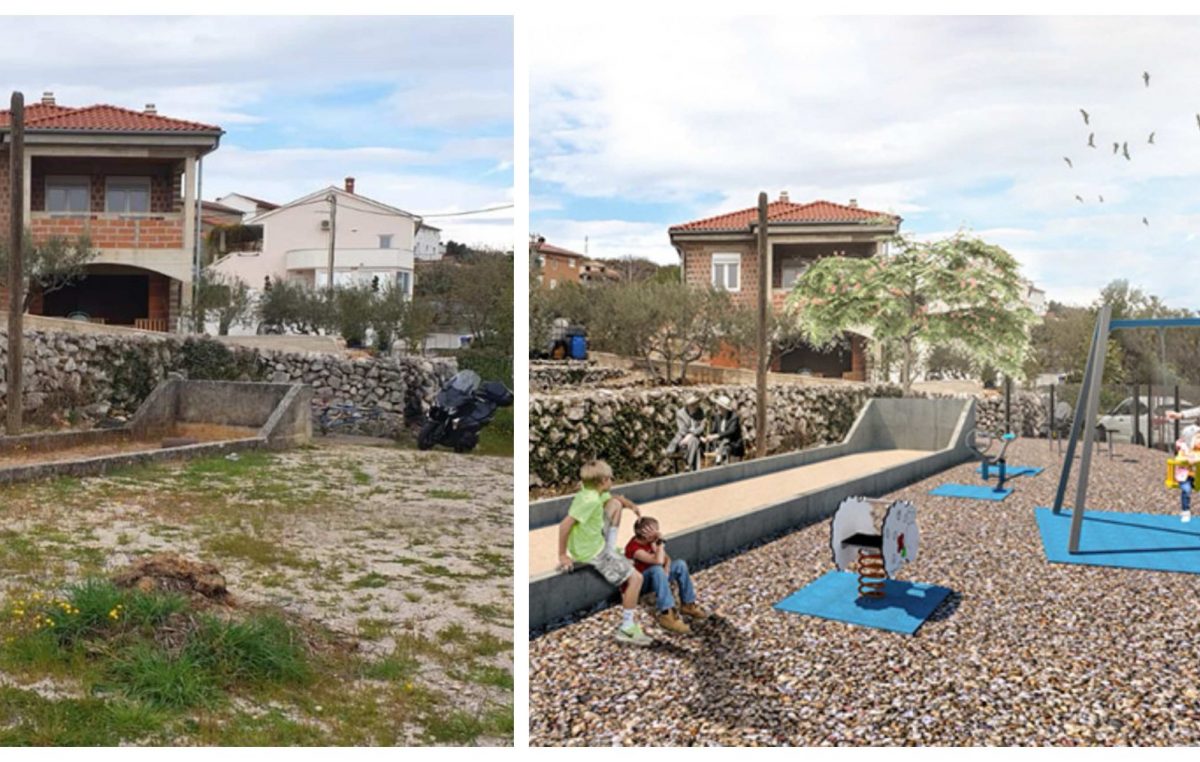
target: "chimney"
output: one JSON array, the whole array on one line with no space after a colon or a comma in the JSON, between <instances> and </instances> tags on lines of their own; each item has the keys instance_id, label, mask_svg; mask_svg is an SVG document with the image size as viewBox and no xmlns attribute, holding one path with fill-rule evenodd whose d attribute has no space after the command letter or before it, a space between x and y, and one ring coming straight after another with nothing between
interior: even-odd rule
<instances>
[{"instance_id":1,"label":"chimney","mask_svg":"<svg viewBox=\"0 0 1200 762\"><path fill-rule=\"evenodd\" d=\"M858 208L858 204L857 199L853 198L850 198L848 206L852 208Z\"/></svg>"},{"instance_id":2,"label":"chimney","mask_svg":"<svg viewBox=\"0 0 1200 762\"><path fill-rule=\"evenodd\" d=\"M156 105L153 103L146 103L143 113L147 115L157 115Z\"/></svg>"},{"instance_id":3,"label":"chimney","mask_svg":"<svg viewBox=\"0 0 1200 762\"><path fill-rule=\"evenodd\" d=\"M44 91L42 95L41 101L41 105L46 106L55 106L56 104L54 93L50 91Z\"/></svg>"},{"instance_id":4,"label":"chimney","mask_svg":"<svg viewBox=\"0 0 1200 762\"><path fill-rule=\"evenodd\" d=\"M789 202L789 195L788 191L784 190L780 192L779 201L784 203Z\"/></svg>"},{"instance_id":5,"label":"chimney","mask_svg":"<svg viewBox=\"0 0 1200 762\"><path fill-rule=\"evenodd\" d=\"M355 194L355 177L345 177L345 184L344 188L347 193L351 194Z\"/></svg>"}]
</instances>

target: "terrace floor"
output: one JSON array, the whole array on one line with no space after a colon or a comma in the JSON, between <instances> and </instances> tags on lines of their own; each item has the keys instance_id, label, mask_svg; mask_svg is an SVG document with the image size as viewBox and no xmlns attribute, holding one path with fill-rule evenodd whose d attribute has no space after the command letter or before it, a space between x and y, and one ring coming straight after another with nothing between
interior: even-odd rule
<instances>
[{"instance_id":1,"label":"terrace floor","mask_svg":"<svg viewBox=\"0 0 1200 762\"><path fill-rule=\"evenodd\" d=\"M831 569L827 520L752 549L694 574L701 603L717 613L687 636L669 635L653 624L649 608L639 614L645 630L659 642L646 650L617 645L611 638L621 614L613 607L530 642L530 744L827 745L1200 744L1200 576L1046 563L1033 508L1052 504L1062 457L1042 440L1020 440L1010 447L1010 464L1048 467L1041 475L1013 480L1014 494L1001 504L932 497L926 493L941 482L978 483L973 461L888 495L916 503L921 534L920 558L900 572L901 579L947 586L956 592L913 637L775 611L772 605ZM1093 461L1089 508L1178 515L1178 494L1162 487L1164 454L1118 444L1113 460L1101 445Z\"/></svg>"},{"instance_id":2,"label":"terrace floor","mask_svg":"<svg viewBox=\"0 0 1200 762\"><path fill-rule=\"evenodd\" d=\"M283 453L241 452L234 461L223 457L127 469L100 477L24 483L0 487L0 603L35 592L49 593L90 576L105 575L148 553L169 552L218 565L239 607L279 612L289 620L353 644L352 652L314 685L269 693L240 691L230 703L189 712L119 736L120 743L271 745L305 744L354 745L445 743L512 744L512 459L407 450L395 446L320 439L313 445ZM16 664L0 642L0 743L66 743L53 719L88 710L92 686L69 675L36 673Z\"/></svg>"}]
</instances>

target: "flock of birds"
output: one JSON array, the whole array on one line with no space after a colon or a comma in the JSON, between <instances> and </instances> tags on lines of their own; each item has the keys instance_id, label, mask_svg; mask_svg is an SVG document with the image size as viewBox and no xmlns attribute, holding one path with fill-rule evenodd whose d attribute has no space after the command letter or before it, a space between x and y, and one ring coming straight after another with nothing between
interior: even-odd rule
<instances>
[{"instance_id":1,"label":"flock of birds","mask_svg":"<svg viewBox=\"0 0 1200 762\"><path fill-rule=\"evenodd\" d=\"M1112 153L1114 155L1121 154L1127 162L1132 160L1128 141L1113 141L1112 146ZM1087 143L1087 147L1096 149L1095 132L1089 132ZM1085 109L1081 108L1079 110L1084 122L1085 126L1090 126L1090 115ZM1145 87L1149 89L1151 76L1148 72L1143 72L1142 77ZM1155 131L1151 131L1148 136L1147 145L1155 145ZM1064 155L1063 159L1069 168L1074 169L1074 164L1070 157ZM1079 203L1085 203L1084 197L1076 193L1075 198ZM1142 223L1148 227L1150 223L1147 217L1143 216ZM1200 113L1196 113L1197 126L1200 127ZM1098 194L1098 203L1104 203L1103 195Z\"/></svg>"}]
</instances>

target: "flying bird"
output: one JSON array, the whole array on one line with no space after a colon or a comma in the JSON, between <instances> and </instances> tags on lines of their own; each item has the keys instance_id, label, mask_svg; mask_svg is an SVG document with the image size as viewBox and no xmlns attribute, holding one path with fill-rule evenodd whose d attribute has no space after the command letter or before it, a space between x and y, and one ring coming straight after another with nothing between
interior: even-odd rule
<instances>
[{"instance_id":1,"label":"flying bird","mask_svg":"<svg viewBox=\"0 0 1200 762\"><path fill-rule=\"evenodd\" d=\"M1080 111L1083 117L1085 124L1086 125L1090 124L1089 119L1089 115L1087 111L1081 108Z\"/></svg>"},{"instance_id":2,"label":"flying bird","mask_svg":"<svg viewBox=\"0 0 1200 762\"><path fill-rule=\"evenodd\" d=\"M1132 159L1131 158L1128 151L1128 145L1125 141L1122 148L1123 156L1128 160Z\"/></svg>"},{"instance_id":3,"label":"flying bird","mask_svg":"<svg viewBox=\"0 0 1200 762\"><path fill-rule=\"evenodd\" d=\"M1146 226L1148 227L1149 225L1148 219L1145 217L1142 218L1142 223Z\"/></svg>"},{"instance_id":4,"label":"flying bird","mask_svg":"<svg viewBox=\"0 0 1200 762\"><path fill-rule=\"evenodd\" d=\"M1154 139L1156 132L1151 132L1149 136L1148 143L1153 145L1154 143Z\"/></svg>"},{"instance_id":5,"label":"flying bird","mask_svg":"<svg viewBox=\"0 0 1200 762\"><path fill-rule=\"evenodd\" d=\"M1081 203L1084 203L1084 200L1080 195L1076 194L1075 199Z\"/></svg>"},{"instance_id":6,"label":"flying bird","mask_svg":"<svg viewBox=\"0 0 1200 762\"><path fill-rule=\"evenodd\" d=\"M1098 196L1100 204L1101 203L1104 203L1104 199L1102 195L1100 195Z\"/></svg>"},{"instance_id":7,"label":"flying bird","mask_svg":"<svg viewBox=\"0 0 1200 762\"><path fill-rule=\"evenodd\" d=\"M1088 143L1088 147L1096 148L1094 141L1094 132L1089 134Z\"/></svg>"},{"instance_id":8,"label":"flying bird","mask_svg":"<svg viewBox=\"0 0 1200 762\"><path fill-rule=\"evenodd\" d=\"M1119 152L1120 148L1120 144L1114 141L1113 146L1113 154L1115 155Z\"/></svg>"},{"instance_id":9,"label":"flying bird","mask_svg":"<svg viewBox=\"0 0 1200 762\"><path fill-rule=\"evenodd\" d=\"M1198 113L1197 115L1196 113L1196 119L1199 127L1200 125L1200 113Z\"/></svg>"},{"instance_id":10,"label":"flying bird","mask_svg":"<svg viewBox=\"0 0 1200 762\"><path fill-rule=\"evenodd\" d=\"M1073 164L1069 158L1064 156L1063 158L1064 160L1067 164L1069 168L1073 168Z\"/></svg>"},{"instance_id":11,"label":"flying bird","mask_svg":"<svg viewBox=\"0 0 1200 762\"><path fill-rule=\"evenodd\" d=\"M1149 85L1150 79L1150 74L1147 72L1143 72L1142 76L1146 87L1150 86Z\"/></svg>"}]
</instances>

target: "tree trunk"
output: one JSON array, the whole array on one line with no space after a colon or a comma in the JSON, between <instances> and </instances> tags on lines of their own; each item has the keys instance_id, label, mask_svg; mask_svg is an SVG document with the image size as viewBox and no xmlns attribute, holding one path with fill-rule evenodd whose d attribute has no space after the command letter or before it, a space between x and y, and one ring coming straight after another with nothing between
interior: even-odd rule
<instances>
[{"instance_id":1,"label":"tree trunk","mask_svg":"<svg viewBox=\"0 0 1200 762\"><path fill-rule=\"evenodd\" d=\"M904 350L904 356L901 381L904 396L911 395L913 366L914 360L912 342L912 338L906 338L903 340Z\"/></svg>"}]
</instances>

